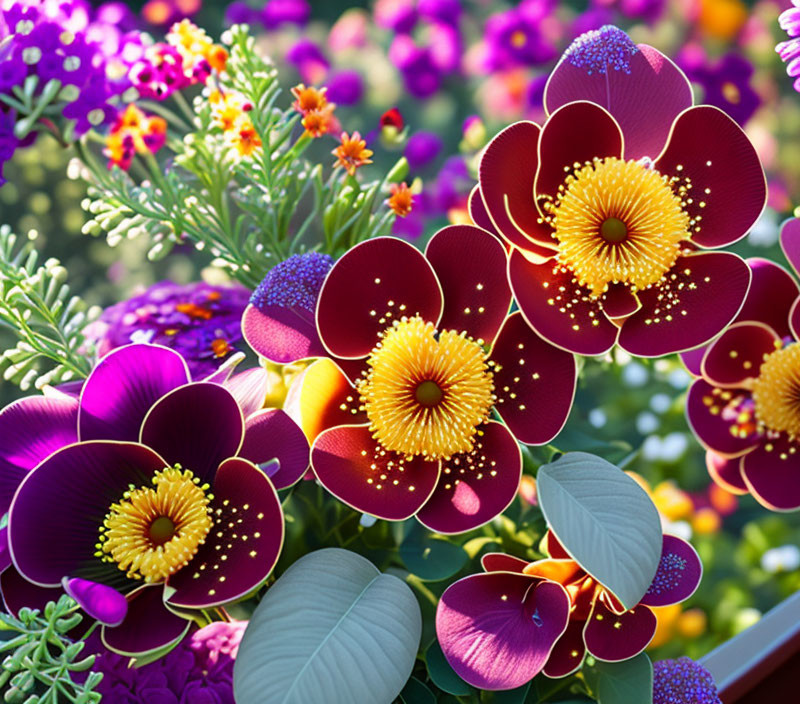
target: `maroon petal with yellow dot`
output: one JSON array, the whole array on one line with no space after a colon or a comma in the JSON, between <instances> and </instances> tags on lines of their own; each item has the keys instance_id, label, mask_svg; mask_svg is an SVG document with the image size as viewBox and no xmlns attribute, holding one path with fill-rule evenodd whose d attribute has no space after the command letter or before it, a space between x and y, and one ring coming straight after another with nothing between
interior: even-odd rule
<instances>
[{"instance_id":1,"label":"maroon petal with yellow dot","mask_svg":"<svg viewBox=\"0 0 800 704\"><path fill-rule=\"evenodd\" d=\"M537 333L557 347L579 354L592 356L607 353L616 342L619 330L604 314L601 301L588 295L586 290L575 281L573 274L553 263L535 264L530 262L518 251L511 251L508 270L510 283L520 309L526 320Z\"/></svg>"},{"instance_id":2,"label":"maroon petal with yellow dot","mask_svg":"<svg viewBox=\"0 0 800 704\"><path fill-rule=\"evenodd\" d=\"M662 553L657 571L649 588L639 603L647 606L660 607L679 603L689 598L695 591L699 585L702 575L702 563L695 549L686 541L676 536L664 535Z\"/></svg>"},{"instance_id":3,"label":"maroon petal with yellow dot","mask_svg":"<svg viewBox=\"0 0 800 704\"><path fill-rule=\"evenodd\" d=\"M741 458L741 469L744 480L751 493L763 506L776 511L793 511L800 508L800 446L797 441L789 438L784 434L774 434L770 433L759 446Z\"/></svg>"},{"instance_id":4,"label":"maroon petal with yellow dot","mask_svg":"<svg viewBox=\"0 0 800 704\"><path fill-rule=\"evenodd\" d=\"M692 92L690 84L683 72L667 57L648 45L634 44L628 35L617 27L607 25L597 30L593 30L578 37L567 50L548 80L544 97L546 110L551 114L564 104L579 100L589 100L608 109L620 125L625 137L626 158L633 159L657 155L665 144L673 121L680 112L692 105Z\"/></svg>"},{"instance_id":5,"label":"maroon petal with yellow dot","mask_svg":"<svg viewBox=\"0 0 800 704\"><path fill-rule=\"evenodd\" d=\"M709 341L727 326L738 314L747 293L750 282L750 270L742 259L734 254L722 252L703 252L678 257L672 267L658 283L638 293L642 308L624 322L620 331L619 345L634 356L657 357L696 347Z\"/></svg>"},{"instance_id":6,"label":"maroon petal with yellow dot","mask_svg":"<svg viewBox=\"0 0 800 704\"><path fill-rule=\"evenodd\" d=\"M154 652L180 641L188 631L192 622L175 614L166 607L163 600L164 591L161 585L146 585L136 589L127 595L128 607L126 616L120 625L112 627L104 626L102 630L102 642L108 649L121 655L140 656Z\"/></svg>"},{"instance_id":7,"label":"maroon petal with yellow dot","mask_svg":"<svg viewBox=\"0 0 800 704\"><path fill-rule=\"evenodd\" d=\"M168 578L167 585L173 591L168 598L169 605L187 608L205 608L230 602L243 597L260 585L273 569L282 548L284 532L283 514L277 494L270 480L252 463L241 458L231 458L221 464L214 479L213 496L210 505L211 527L204 541L188 564Z\"/></svg>"},{"instance_id":8,"label":"maroon petal with yellow dot","mask_svg":"<svg viewBox=\"0 0 800 704\"><path fill-rule=\"evenodd\" d=\"M339 426L323 432L316 440L312 448L312 467L321 484L336 497L356 509L387 520L404 520L416 514L432 494L440 473L440 462L428 460L421 456L407 458L383 447L373 439L369 426Z\"/></svg>"},{"instance_id":9,"label":"maroon petal with yellow dot","mask_svg":"<svg viewBox=\"0 0 800 704\"><path fill-rule=\"evenodd\" d=\"M687 109L675 120L668 144L655 163L655 168L664 175L677 178L690 189L685 200L685 209L693 220L692 242L704 248L714 248L728 245L743 237L757 220L766 204L766 179L758 155L749 139L736 122L721 110L715 107L704 105Z\"/></svg>"},{"instance_id":10,"label":"maroon petal with yellow dot","mask_svg":"<svg viewBox=\"0 0 800 704\"><path fill-rule=\"evenodd\" d=\"M702 363L701 370L704 378L716 386L731 388L748 388L757 377L766 357L781 347L782 343L774 331L765 324L753 322L734 323L709 346Z\"/></svg>"},{"instance_id":11,"label":"maroon petal with yellow dot","mask_svg":"<svg viewBox=\"0 0 800 704\"><path fill-rule=\"evenodd\" d=\"M513 435L503 424L491 421L478 429L476 440L472 452L458 454L443 460L441 474L431 497L417 513L418 520L432 531L447 534L466 532L487 523L504 511L516 496L522 472L522 459L519 447Z\"/></svg>"},{"instance_id":12,"label":"maroon petal with yellow dot","mask_svg":"<svg viewBox=\"0 0 800 704\"><path fill-rule=\"evenodd\" d=\"M641 304L636 294L631 289L624 285L620 284L611 284L608 289L602 297L602 302L604 314L611 320L619 325L627 318L639 310Z\"/></svg>"},{"instance_id":13,"label":"maroon petal with yellow dot","mask_svg":"<svg viewBox=\"0 0 800 704\"><path fill-rule=\"evenodd\" d=\"M526 249L531 242L548 247L554 244L550 227L544 223L534 201L533 186L538 166L538 146L541 128L533 122L522 121L512 124L494 137L485 149L479 165L479 176L480 192L487 212L497 232L512 245Z\"/></svg>"},{"instance_id":14,"label":"maroon petal with yellow dot","mask_svg":"<svg viewBox=\"0 0 800 704\"><path fill-rule=\"evenodd\" d=\"M141 443L155 450L171 465L179 464L189 469L203 482L211 481L220 462L237 454L244 438L244 422L241 410L231 393L221 385L207 382L193 382L168 393L155 403L143 421L140 436Z\"/></svg>"},{"instance_id":15,"label":"maroon petal with yellow dot","mask_svg":"<svg viewBox=\"0 0 800 704\"><path fill-rule=\"evenodd\" d=\"M587 651L600 660L612 662L626 660L635 656L647 646L654 636L657 624L657 620L654 614L647 606L639 605L622 614L616 614L598 598L595 602L594 608L583 631L583 636Z\"/></svg>"},{"instance_id":16,"label":"maroon petal with yellow dot","mask_svg":"<svg viewBox=\"0 0 800 704\"><path fill-rule=\"evenodd\" d=\"M395 321L407 317L417 316L436 325L442 313L443 301L441 287L431 266L422 254L410 244L392 237L380 237L357 244L338 260L323 284L317 307L317 327L323 343L332 355L348 359L355 359L367 356L379 340L379 335Z\"/></svg>"},{"instance_id":17,"label":"maroon petal with yellow dot","mask_svg":"<svg viewBox=\"0 0 800 704\"><path fill-rule=\"evenodd\" d=\"M477 227L466 225L455 225L444 228L435 234L426 247L425 255L436 273L444 293L444 308L438 328L463 331L475 340L487 345L491 345L510 308L512 297L506 274L506 252L498 240Z\"/></svg>"},{"instance_id":18,"label":"maroon petal with yellow dot","mask_svg":"<svg viewBox=\"0 0 800 704\"><path fill-rule=\"evenodd\" d=\"M491 355L494 365L495 408L516 438L522 442L534 445L547 443L559 433L569 414L573 401L577 377L576 362L573 355L548 343L528 327L521 313L515 312L507 318L499 334Z\"/></svg>"},{"instance_id":19,"label":"maroon petal with yellow dot","mask_svg":"<svg viewBox=\"0 0 800 704\"><path fill-rule=\"evenodd\" d=\"M542 129L538 148L539 164L534 190L538 204L542 204L542 199L552 202L564 188L566 176L572 172L576 164L590 163L595 159L603 159L607 157L622 157L623 144L622 133L614 118L603 108L592 102L578 101L562 106L550 116Z\"/></svg>"},{"instance_id":20,"label":"maroon petal with yellow dot","mask_svg":"<svg viewBox=\"0 0 800 704\"><path fill-rule=\"evenodd\" d=\"M543 669L543 673L549 678L562 678L578 670L583 662L586 652L583 636L585 621L571 619L565 632L555 644Z\"/></svg>"},{"instance_id":21,"label":"maroon petal with yellow dot","mask_svg":"<svg viewBox=\"0 0 800 704\"><path fill-rule=\"evenodd\" d=\"M690 387L686 403L687 419L692 430L699 440L706 448L726 457L738 457L757 446L760 441L754 403L750 392L742 389L721 389L708 383L703 379L697 379Z\"/></svg>"},{"instance_id":22,"label":"maroon petal with yellow dot","mask_svg":"<svg viewBox=\"0 0 800 704\"><path fill-rule=\"evenodd\" d=\"M767 325L775 331L780 338L790 336L792 332L789 326L789 313L800 292L800 288L796 280L786 269L771 261L759 258L750 258L746 260L752 275L750 288L742 308L735 321L758 321Z\"/></svg>"}]
</instances>

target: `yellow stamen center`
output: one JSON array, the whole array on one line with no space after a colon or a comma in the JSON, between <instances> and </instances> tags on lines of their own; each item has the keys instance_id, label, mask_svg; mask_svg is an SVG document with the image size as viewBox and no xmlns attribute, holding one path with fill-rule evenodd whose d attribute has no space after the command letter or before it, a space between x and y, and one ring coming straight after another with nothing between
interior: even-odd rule
<instances>
[{"instance_id":1,"label":"yellow stamen center","mask_svg":"<svg viewBox=\"0 0 800 704\"><path fill-rule=\"evenodd\" d=\"M625 161L610 156L578 167L565 181L555 202L547 206L559 245L558 261L573 272L579 284L589 288L592 296L598 297L613 283L624 283L638 290L657 283L674 264L681 251L680 243L688 238L691 222L669 180L654 170L636 161Z\"/></svg>"},{"instance_id":2,"label":"yellow stamen center","mask_svg":"<svg viewBox=\"0 0 800 704\"><path fill-rule=\"evenodd\" d=\"M478 426L487 420L493 400L493 382L484 351L480 345L465 336L450 330L440 332L437 340L435 327L418 317L401 319L383 333L382 340L373 350L368 360L369 371L359 388L374 438L385 448L408 456L421 455L433 460L472 451Z\"/></svg>"},{"instance_id":3,"label":"yellow stamen center","mask_svg":"<svg viewBox=\"0 0 800 704\"><path fill-rule=\"evenodd\" d=\"M119 502L112 504L104 520L96 556L115 563L129 578L142 579L146 582L161 582L187 564L202 545L212 526L209 504L213 497L207 493L208 484L201 485L191 472L176 466L155 473L152 479L153 487L130 487Z\"/></svg>"},{"instance_id":4,"label":"yellow stamen center","mask_svg":"<svg viewBox=\"0 0 800 704\"><path fill-rule=\"evenodd\" d=\"M784 432L793 437L800 437L800 344L792 344L768 355L761 368L752 390L757 420L768 429L777 432Z\"/></svg>"}]
</instances>

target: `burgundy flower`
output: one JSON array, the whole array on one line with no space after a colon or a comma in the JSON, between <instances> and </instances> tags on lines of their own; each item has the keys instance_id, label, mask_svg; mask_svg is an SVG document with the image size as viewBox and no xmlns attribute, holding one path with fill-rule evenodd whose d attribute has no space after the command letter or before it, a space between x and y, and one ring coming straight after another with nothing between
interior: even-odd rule
<instances>
[{"instance_id":1,"label":"burgundy flower","mask_svg":"<svg viewBox=\"0 0 800 704\"><path fill-rule=\"evenodd\" d=\"M530 563L510 555L491 553L481 558L485 573L466 577L447 588L439 603L436 619L437 636L447 660L463 680L483 689L511 689L522 685L540 672L555 678L567 676L579 668L587 652L599 660L615 662L634 657L646 647L655 633L657 619L650 608L678 603L690 597L700 582L702 565L693 546L679 538L665 534L659 568L646 594L634 608L627 611L607 589L588 574L573 560L550 532L546 540L549 558Z\"/></svg>"},{"instance_id":2,"label":"burgundy flower","mask_svg":"<svg viewBox=\"0 0 800 704\"><path fill-rule=\"evenodd\" d=\"M324 357L308 367L286 402L310 438L315 438L311 464L319 480L329 491L358 510L389 520L403 520L414 515L430 529L449 534L469 530L494 518L515 498L522 466L516 440L532 444L546 443L560 431L571 406L575 381L574 357L545 343L526 326L519 313L508 315L511 297L505 274L505 251L497 239L473 226L450 226L434 235L424 254L401 240L386 237L365 241L349 251L333 267L323 282L313 314L307 306L292 318L288 309L253 304L244 315L244 335L257 352L269 359L285 361L292 349L298 357ZM270 343L276 336L264 332L282 325L296 326L292 345ZM488 419L492 406L504 423Z\"/></svg>"},{"instance_id":3,"label":"burgundy flower","mask_svg":"<svg viewBox=\"0 0 800 704\"><path fill-rule=\"evenodd\" d=\"M92 617L104 622L103 640L110 649L141 654L180 640L190 623L172 610L206 608L239 599L260 585L275 565L283 540L282 513L275 489L297 482L308 466L308 445L301 431L282 410L272 409L243 412L233 393L218 383L228 374L224 371L206 381L192 383L184 359L171 349L138 343L116 349L103 358L83 385L79 396L25 397L0 412L0 510L9 510L8 540L13 564L0 575L0 584L7 607L13 611L62 586ZM123 594L128 608L119 604Z\"/></svg>"},{"instance_id":4,"label":"burgundy flower","mask_svg":"<svg viewBox=\"0 0 800 704\"><path fill-rule=\"evenodd\" d=\"M730 253L698 251L726 245L742 237L761 213L766 199L765 178L757 154L740 127L719 109L708 106L692 107L690 86L684 75L665 57L647 45L635 45L620 29L608 26L576 39L551 75L544 96L549 116L542 128L531 122L517 122L498 134L485 150L479 169L479 185L471 200L472 217L478 225L497 232L511 245L509 277L517 302L528 323L549 342L577 353L598 356L616 344L637 356L658 356L695 347L715 337L736 316L748 289L750 274L742 259Z\"/></svg>"},{"instance_id":5,"label":"burgundy flower","mask_svg":"<svg viewBox=\"0 0 800 704\"><path fill-rule=\"evenodd\" d=\"M800 509L800 430L795 401L800 388L800 346L797 342L800 331L800 307L797 302L800 289L793 276L774 263L758 259L749 261L754 280L744 305L735 322L714 342L696 353L683 356L688 368L699 377L691 385L687 401L687 417L694 432L707 451L707 468L716 482L733 493L750 493L768 509L783 511ZM782 228L781 241L787 258L797 273L800 262L800 220L791 220Z\"/></svg>"}]
</instances>

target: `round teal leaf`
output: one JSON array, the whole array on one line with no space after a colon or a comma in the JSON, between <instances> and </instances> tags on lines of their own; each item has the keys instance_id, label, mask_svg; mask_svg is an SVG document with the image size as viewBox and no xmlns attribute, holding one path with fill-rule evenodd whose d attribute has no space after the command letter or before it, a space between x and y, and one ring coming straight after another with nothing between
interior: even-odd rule
<instances>
[{"instance_id":1,"label":"round teal leaf","mask_svg":"<svg viewBox=\"0 0 800 704\"><path fill-rule=\"evenodd\" d=\"M412 671L419 645L422 625L419 606L410 588L397 577L381 573L365 557L339 548L328 548L307 554L292 565L269 590L253 614L240 646L234 669L234 693L237 704L315 704L352 704L356 702L391 704L406 684Z\"/></svg>"},{"instance_id":2,"label":"round teal leaf","mask_svg":"<svg viewBox=\"0 0 800 704\"><path fill-rule=\"evenodd\" d=\"M657 509L644 490L620 469L599 457L584 452L571 452L540 468L537 477L538 496L541 509L550 527L571 557L587 572L616 596L625 607L632 608L642 599L656 574L662 550L662 531Z\"/></svg>"},{"instance_id":3,"label":"round teal leaf","mask_svg":"<svg viewBox=\"0 0 800 704\"><path fill-rule=\"evenodd\" d=\"M449 664L446 659L437 640L432 643L427 650L425 656L429 675L434 684L444 692L458 696L464 696L470 694L473 690L471 686L458 676Z\"/></svg>"},{"instance_id":4,"label":"round teal leaf","mask_svg":"<svg viewBox=\"0 0 800 704\"><path fill-rule=\"evenodd\" d=\"M620 662L607 662L597 661L594 668L596 693L599 704L652 704L653 692L653 668L650 659L646 653L642 653L631 659Z\"/></svg>"},{"instance_id":5,"label":"round teal leaf","mask_svg":"<svg viewBox=\"0 0 800 704\"><path fill-rule=\"evenodd\" d=\"M424 581L441 581L449 578L458 573L468 560L468 555L462 547L443 538L433 537L426 529L411 531L399 548L400 556L409 571Z\"/></svg>"}]
</instances>

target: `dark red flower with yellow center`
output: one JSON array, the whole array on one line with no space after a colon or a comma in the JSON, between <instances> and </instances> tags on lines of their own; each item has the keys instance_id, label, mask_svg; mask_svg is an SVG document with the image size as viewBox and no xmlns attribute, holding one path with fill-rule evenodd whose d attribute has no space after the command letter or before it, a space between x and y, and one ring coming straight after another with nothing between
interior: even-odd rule
<instances>
[{"instance_id":1,"label":"dark red flower with yellow center","mask_svg":"<svg viewBox=\"0 0 800 704\"><path fill-rule=\"evenodd\" d=\"M737 494L752 493L759 502L773 510L795 510L800 508L800 343L800 289L794 277L777 264L759 259L749 261L754 279L744 306L737 319L719 338L705 348L684 356L688 368L699 377L691 386L687 400L687 416L694 433L707 450L707 467L713 479L727 490ZM785 254L797 273L800 268L800 220L791 220L782 228L781 239Z\"/></svg>"},{"instance_id":2,"label":"dark red flower with yellow center","mask_svg":"<svg viewBox=\"0 0 800 704\"><path fill-rule=\"evenodd\" d=\"M288 297L265 288L244 314L244 338L262 355L285 362L307 357L322 357L305 370L288 395L286 407L313 441L312 466L320 482L333 494L356 509L389 520L403 520L415 515L425 526L442 533L465 532L494 518L513 501L521 477L521 457L517 440L531 444L548 443L563 426L572 404L576 373L574 355L552 347L533 332L518 313L508 315L512 296L505 275L506 253L497 238L474 226L449 226L434 235L424 255L403 240L386 237L371 239L354 247L333 265L320 287L321 262L310 258L292 267L306 275L293 281L301 290ZM267 330L283 330L294 325L295 335L266 335ZM270 273L264 284L273 284L280 278ZM309 327L312 304L317 328Z\"/></svg>"},{"instance_id":3,"label":"dark red flower with yellow center","mask_svg":"<svg viewBox=\"0 0 800 704\"><path fill-rule=\"evenodd\" d=\"M517 122L498 134L486 148L479 167L479 183L470 200L475 223L500 234L511 246L508 277L524 318L544 338L565 349L587 355L603 354L616 344L637 356L658 356L695 347L715 337L737 314L749 286L749 272L741 258L729 253L699 251L727 245L743 237L764 208L766 193L764 175L756 152L738 125L723 112L710 106L693 106L688 80L672 62L650 46L634 44L620 29L607 27L576 39L551 75L544 94L548 118L542 127L530 122Z\"/></svg>"}]
</instances>

